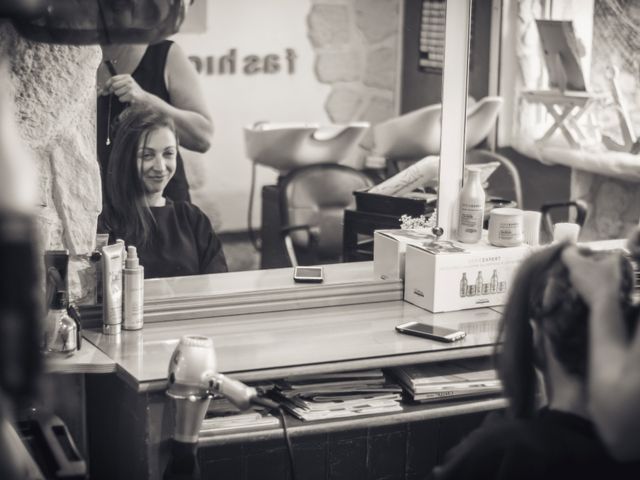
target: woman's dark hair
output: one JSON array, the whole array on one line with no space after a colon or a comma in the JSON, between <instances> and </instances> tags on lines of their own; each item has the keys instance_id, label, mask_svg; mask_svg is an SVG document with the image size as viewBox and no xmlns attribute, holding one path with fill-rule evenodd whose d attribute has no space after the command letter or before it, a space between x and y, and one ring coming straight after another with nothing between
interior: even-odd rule
<instances>
[{"instance_id":1,"label":"woman's dark hair","mask_svg":"<svg viewBox=\"0 0 640 480\"><path fill-rule=\"evenodd\" d=\"M169 128L175 135L178 143L177 133L172 119L156 110L143 106L133 106L128 109L118 125L112 149L109 158L106 176L106 200L104 204L104 222L109 230L116 236L127 239L134 238L136 244L143 245L148 244L155 226L155 222L145 198L145 192L138 165L137 157L138 147L141 141L145 144L149 133L160 128Z\"/></svg>"},{"instance_id":2,"label":"woman's dark hair","mask_svg":"<svg viewBox=\"0 0 640 480\"><path fill-rule=\"evenodd\" d=\"M535 413L537 384L533 332L530 322L534 322L539 330L547 337L554 355L568 373L582 380L586 379L588 359L588 324L589 308L571 284L568 270L560 258L565 245L561 244L534 253L522 264L515 277L503 315L500 333L501 344L498 348L498 371L501 378L506 396L510 399L510 413L517 418L529 418ZM621 288L621 299L627 319L632 317L630 295L633 282L633 274L629 261L621 258L623 277ZM588 255L610 255L606 252L582 252Z\"/></svg>"}]
</instances>

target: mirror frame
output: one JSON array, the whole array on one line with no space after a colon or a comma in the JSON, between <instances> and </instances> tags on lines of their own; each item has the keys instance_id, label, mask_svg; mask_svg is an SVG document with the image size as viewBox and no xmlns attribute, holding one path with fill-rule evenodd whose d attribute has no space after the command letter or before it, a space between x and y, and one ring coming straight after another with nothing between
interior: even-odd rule
<instances>
[{"instance_id":1,"label":"mirror frame","mask_svg":"<svg viewBox=\"0 0 640 480\"><path fill-rule=\"evenodd\" d=\"M467 106L470 44L470 25L472 0L447 0L446 5L445 34L445 49L442 88L442 105L441 138L438 189L437 224L443 231L442 240L453 239L457 224L457 211L456 206L458 195L462 185L465 155L466 135L466 112Z\"/></svg>"}]
</instances>

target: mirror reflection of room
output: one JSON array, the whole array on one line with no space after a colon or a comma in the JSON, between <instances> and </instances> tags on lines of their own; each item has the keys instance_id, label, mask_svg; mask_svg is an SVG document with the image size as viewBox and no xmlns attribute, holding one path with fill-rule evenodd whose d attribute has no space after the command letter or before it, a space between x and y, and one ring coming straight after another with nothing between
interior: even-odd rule
<instances>
[{"instance_id":1,"label":"mirror reflection of room","mask_svg":"<svg viewBox=\"0 0 640 480\"><path fill-rule=\"evenodd\" d=\"M514 199L514 191L521 182L522 209L543 212L541 239L552 239L555 225L564 222L577 223L580 227L579 240L624 237L637 223L638 213L636 158L637 154L637 93L636 26L631 20L637 14L631 2L609 1L578 2L566 1L501 2L503 23L515 27L501 34L499 67L494 76L494 90L503 100L495 131L491 137L495 151L515 166L518 175L507 175L504 182L490 185L496 196ZM506 171L500 168L493 180L499 181Z\"/></svg>"},{"instance_id":2,"label":"mirror reflection of room","mask_svg":"<svg viewBox=\"0 0 640 480\"><path fill-rule=\"evenodd\" d=\"M190 201L205 213L221 238L231 271L372 259L372 230L397 227L403 214L428 223L435 209L441 128L441 91L444 50L444 1L386 2L369 9L346 1L345 5L300 7L286 17L289 23L292 15L300 19L300 28L275 39L267 22L257 22L224 3L194 5L179 36L154 46L102 45L103 61L99 66L98 153L104 167L117 122L131 101L152 104L174 116L181 144L176 171L164 195L171 200ZM513 165L490 156L489 135L503 106L501 97L489 95L491 77L497 67L490 62L497 21L488 1L473 3L469 78L467 148L472 151L468 161L482 164L484 181L500 166L493 184L503 185L516 175ZM512 196L498 191L488 205L511 205L522 199L518 183ZM248 30L264 41L260 48L271 53L249 52ZM255 18L284 18L279 7L255 14ZM229 32L211 28L220 17L235 28ZM330 24L325 20L333 15L343 20ZM404 199L390 204L386 197ZM187 56L194 68L184 64ZM102 196L108 201L106 184Z\"/></svg>"},{"instance_id":3,"label":"mirror reflection of room","mask_svg":"<svg viewBox=\"0 0 640 480\"><path fill-rule=\"evenodd\" d=\"M106 166L118 122L129 104L143 103L156 106L174 118L180 143L178 165L164 196L173 201L189 201L205 213L220 238L231 271L372 259L372 228L397 228L402 213L431 214L435 205L440 129L442 66L444 46L444 2L412 1L376 2L374 6L348 0L335 5L288 3L240 8L236 2L195 2L179 34L157 45L102 45L103 59L98 70L98 151L103 167L103 180L109 176ZM406 201L412 210L383 211L384 205L367 206L366 191L429 155L428 166L413 198ZM102 195L107 205L109 191L105 183ZM363 230L363 219L377 217ZM186 57L191 63L191 71L184 74ZM409 195L413 188L392 192Z\"/></svg>"}]
</instances>

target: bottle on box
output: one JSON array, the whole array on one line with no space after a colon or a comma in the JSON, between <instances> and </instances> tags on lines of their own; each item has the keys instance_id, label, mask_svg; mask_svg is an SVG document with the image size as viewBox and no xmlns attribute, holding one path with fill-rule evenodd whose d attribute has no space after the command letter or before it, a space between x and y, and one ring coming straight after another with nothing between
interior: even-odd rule
<instances>
[{"instance_id":1,"label":"bottle on box","mask_svg":"<svg viewBox=\"0 0 640 480\"><path fill-rule=\"evenodd\" d=\"M467 243L476 243L481 240L482 235L485 203L485 193L481 183L480 169L472 167L466 167L467 175L466 180L459 196L459 208L457 238L460 242Z\"/></svg>"},{"instance_id":2,"label":"bottle on box","mask_svg":"<svg viewBox=\"0 0 640 480\"><path fill-rule=\"evenodd\" d=\"M123 329L128 330L140 330L143 326L144 294L144 269L139 263L136 247L130 245L127 250L127 257L125 267L123 271L124 275L124 302Z\"/></svg>"}]
</instances>

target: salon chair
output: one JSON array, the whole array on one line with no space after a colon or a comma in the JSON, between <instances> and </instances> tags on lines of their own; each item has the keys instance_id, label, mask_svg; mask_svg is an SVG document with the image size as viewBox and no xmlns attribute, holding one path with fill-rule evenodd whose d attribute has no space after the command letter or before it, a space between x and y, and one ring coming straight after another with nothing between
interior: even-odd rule
<instances>
[{"instance_id":1,"label":"salon chair","mask_svg":"<svg viewBox=\"0 0 640 480\"><path fill-rule=\"evenodd\" d=\"M350 167L336 164L319 164L305 167L291 172L282 179L280 186L280 213L282 221L281 232L289 260L292 266L307 264L335 263L341 261L344 210L355 206L354 191L371 187L374 183L365 174Z\"/></svg>"},{"instance_id":2,"label":"salon chair","mask_svg":"<svg viewBox=\"0 0 640 480\"><path fill-rule=\"evenodd\" d=\"M541 231L543 241L550 241L553 236L553 225L559 221L566 221L578 224L581 228L583 227L589 212L589 206L584 200L572 200L571 201L552 203L547 203L543 204L540 210L542 215L542 220ZM560 213L567 218L561 219L557 218Z\"/></svg>"}]
</instances>

